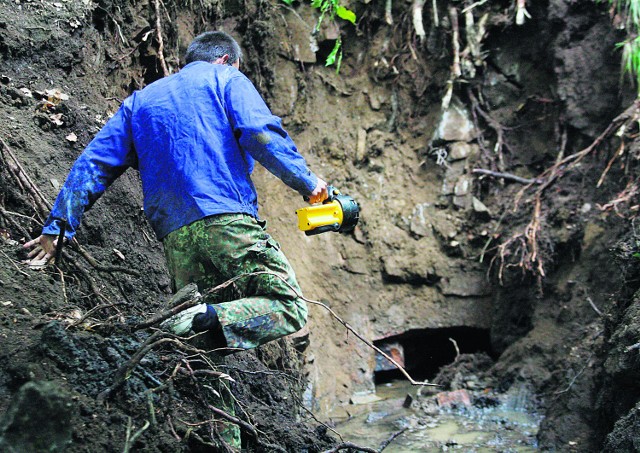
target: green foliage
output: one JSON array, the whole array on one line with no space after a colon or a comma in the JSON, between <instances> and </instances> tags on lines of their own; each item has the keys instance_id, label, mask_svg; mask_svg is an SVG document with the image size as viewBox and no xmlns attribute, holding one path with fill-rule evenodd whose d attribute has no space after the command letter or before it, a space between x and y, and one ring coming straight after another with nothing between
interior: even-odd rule
<instances>
[{"instance_id":1,"label":"green foliage","mask_svg":"<svg viewBox=\"0 0 640 453\"><path fill-rule=\"evenodd\" d=\"M625 26L628 38L624 41L616 44L616 48L622 49L622 59L623 71L630 74L635 77L638 91L638 96L640 96L640 6L640 0L608 0L608 3L615 8L617 12L625 18ZM596 0L600 2L604 0Z\"/></svg>"},{"instance_id":2,"label":"green foliage","mask_svg":"<svg viewBox=\"0 0 640 453\"><path fill-rule=\"evenodd\" d=\"M335 21L336 16L341 19L355 25L357 18L355 13L347 8L340 4L340 0L311 0L311 6L319 10L320 16L314 28L314 33L318 32L325 17L328 17L330 21ZM336 72L339 72L342 59L342 41L340 37L336 40L334 47L328 56L325 62L326 66L336 65ZM288 5L292 5L294 0L281 0Z\"/></svg>"}]
</instances>

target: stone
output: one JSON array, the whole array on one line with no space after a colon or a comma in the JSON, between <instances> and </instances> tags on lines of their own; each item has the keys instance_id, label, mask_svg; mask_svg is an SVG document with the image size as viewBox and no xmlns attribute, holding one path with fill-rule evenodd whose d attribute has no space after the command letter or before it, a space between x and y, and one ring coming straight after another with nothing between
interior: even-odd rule
<instances>
[{"instance_id":1,"label":"stone","mask_svg":"<svg viewBox=\"0 0 640 453\"><path fill-rule=\"evenodd\" d=\"M472 179L467 175L461 175L458 179L454 188L454 195L459 196L463 196L469 194L472 187Z\"/></svg>"},{"instance_id":2,"label":"stone","mask_svg":"<svg viewBox=\"0 0 640 453\"><path fill-rule=\"evenodd\" d=\"M462 142L454 142L449 145L449 152L448 156L449 160L454 161L471 158L475 158L479 153L479 146L476 144L471 144L466 142L460 141Z\"/></svg>"},{"instance_id":3,"label":"stone","mask_svg":"<svg viewBox=\"0 0 640 453\"><path fill-rule=\"evenodd\" d=\"M478 133L472 121L470 120L468 111L462 105L459 101L451 103L448 109L443 112L438 126L436 132L436 139L447 141L460 142L469 142L476 138Z\"/></svg>"},{"instance_id":4,"label":"stone","mask_svg":"<svg viewBox=\"0 0 640 453\"><path fill-rule=\"evenodd\" d=\"M382 399L374 394L376 393L369 393L357 392L352 395L350 399L350 403L354 405L360 405L373 403L381 400Z\"/></svg>"},{"instance_id":5,"label":"stone","mask_svg":"<svg viewBox=\"0 0 640 453\"><path fill-rule=\"evenodd\" d=\"M413 211L410 222L410 229L411 233L417 236L422 237L429 235L431 232L431 225L427 222L425 214L425 210L429 207L429 203L423 203L416 205Z\"/></svg>"},{"instance_id":6,"label":"stone","mask_svg":"<svg viewBox=\"0 0 640 453\"><path fill-rule=\"evenodd\" d=\"M72 423L75 413L74 405L69 394L56 383L45 381L41 382L28 382L21 387L12 400L8 409L0 423L0 450L6 452L62 452L66 450L72 439Z\"/></svg>"},{"instance_id":7,"label":"stone","mask_svg":"<svg viewBox=\"0 0 640 453\"><path fill-rule=\"evenodd\" d=\"M469 395L467 391L463 389L447 392L443 392L436 394L436 399L438 403L441 408L464 407L471 407L471 400Z\"/></svg>"},{"instance_id":8,"label":"stone","mask_svg":"<svg viewBox=\"0 0 640 453\"><path fill-rule=\"evenodd\" d=\"M477 214L483 215L490 216L490 212L488 208L479 200L475 197L473 197L472 200L472 205L473 211Z\"/></svg>"}]
</instances>

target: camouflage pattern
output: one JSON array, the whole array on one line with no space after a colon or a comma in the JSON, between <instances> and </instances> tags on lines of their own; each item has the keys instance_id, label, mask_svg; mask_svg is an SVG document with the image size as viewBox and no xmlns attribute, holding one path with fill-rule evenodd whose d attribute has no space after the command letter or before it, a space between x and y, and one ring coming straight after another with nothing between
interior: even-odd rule
<instances>
[{"instance_id":1,"label":"camouflage pattern","mask_svg":"<svg viewBox=\"0 0 640 453\"><path fill-rule=\"evenodd\" d=\"M228 347L249 349L297 331L307 322L307 304L298 297L293 289L300 293L293 269L280 249L280 245L265 232L265 224L246 214L222 214L205 218L183 227L167 235L163 241L165 252L174 292L190 283L196 283L201 293L238 276L232 285L205 297L205 302L215 306ZM232 394L227 381L218 380L215 387L220 396L214 403L231 415L235 414ZM218 425L219 434L231 447L240 448L240 431L237 425L221 421ZM283 280L273 275L249 275L257 272L269 272L282 276Z\"/></svg>"},{"instance_id":2,"label":"camouflage pattern","mask_svg":"<svg viewBox=\"0 0 640 453\"><path fill-rule=\"evenodd\" d=\"M163 242L174 291L192 282L197 284L201 292L221 284L235 277L240 277L223 291L210 296L204 301L215 305L228 347L247 349L256 347L267 342L298 331L307 321L307 304L295 294L300 292L294 272L279 245L265 230L265 224L246 214L223 214L205 218L183 227L169 234ZM273 275L249 275L257 272L268 272L279 275L282 279Z\"/></svg>"}]
</instances>

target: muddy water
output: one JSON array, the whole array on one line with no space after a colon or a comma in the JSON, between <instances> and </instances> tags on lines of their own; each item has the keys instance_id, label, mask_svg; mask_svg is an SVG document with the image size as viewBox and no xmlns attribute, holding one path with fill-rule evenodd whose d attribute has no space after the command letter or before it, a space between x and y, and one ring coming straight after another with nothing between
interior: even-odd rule
<instances>
[{"instance_id":1,"label":"muddy water","mask_svg":"<svg viewBox=\"0 0 640 453\"><path fill-rule=\"evenodd\" d=\"M528 391L523 388L515 390L508 394L490 397L496 406L480 408L475 406L445 409L438 407L434 398L403 380L376 387L377 400L347 407L350 416L339 419L333 418L337 431L341 433L345 441L350 441L359 445L378 449L396 435L383 451L390 453L457 451L472 452L529 452L537 450L536 437L541 417L531 410ZM480 392L470 393L471 401L477 401L487 396ZM407 394L413 400L407 409Z\"/></svg>"}]
</instances>

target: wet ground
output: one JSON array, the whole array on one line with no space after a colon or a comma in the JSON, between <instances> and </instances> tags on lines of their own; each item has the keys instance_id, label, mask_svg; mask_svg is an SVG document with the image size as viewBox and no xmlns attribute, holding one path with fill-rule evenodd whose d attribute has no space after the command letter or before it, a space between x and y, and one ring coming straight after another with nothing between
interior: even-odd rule
<instances>
[{"instance_id":1,"label":"wet ground","mask_svg":"<svg viewBox=\"0 0 640 453\"><path fill-rule=\"evenodd\" d=\"M533 411L529 392L525 387L502 395L490 395L486 392L468 392L473 405L447 408L439 407L434 394L429 395L405 381L395 381L376 387L377 400L349 407L350 418L334 419L337 431L348 441L372 448L380 448L393 438L384 451L394 453L455 451L474 452L526 452L537 451L536 435L542 417Z\"/></svg>"}]
</instances>

